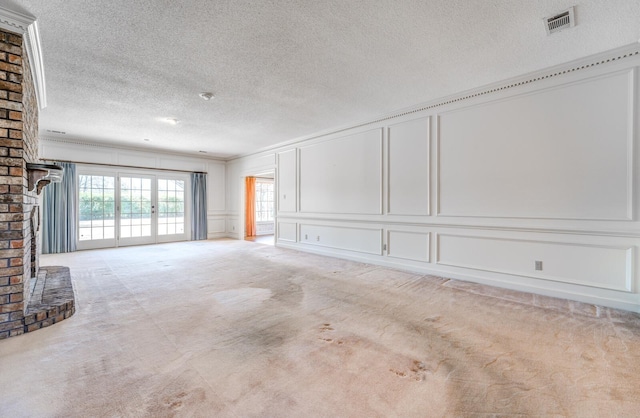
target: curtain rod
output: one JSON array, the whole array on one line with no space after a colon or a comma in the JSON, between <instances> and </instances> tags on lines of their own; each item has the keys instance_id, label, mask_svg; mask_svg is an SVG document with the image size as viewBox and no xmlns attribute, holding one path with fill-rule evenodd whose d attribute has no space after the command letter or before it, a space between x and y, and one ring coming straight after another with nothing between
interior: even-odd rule
<instances>
[{"instance_id":1,"label":"curtain rod","mask_svg":"<svg viewBox=\"0 0 640 418\"><path fill-rule=\"evenodd\" d=\"M90 163L73 161L69 160L53 159L46 159L43 161L56 162L61 162L78 164L85 165L89 165L109 167L122 168L128 168L149 170L160 171L178 172L185 173L200 173L207 174L206 172L198 171L191 171L175 169L153 168L136 166L128 165L121 165L101 163Z\"/></svg>"}]
</instances>

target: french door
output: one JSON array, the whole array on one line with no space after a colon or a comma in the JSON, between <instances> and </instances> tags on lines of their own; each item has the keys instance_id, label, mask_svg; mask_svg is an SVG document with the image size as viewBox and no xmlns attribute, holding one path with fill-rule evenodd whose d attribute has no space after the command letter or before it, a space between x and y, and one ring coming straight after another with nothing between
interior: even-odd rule
<instances>
[{"instance_id":1,"label":"french door","mask_svg":"<svg viewBox=\"0 0 640 418\"><path fill-rule=\"evenodd\" d=\"M122 174L118 177L119 191L118 189L119 203L116 210L118 230L117 238L119 246L149 244L156 242L156 227L155 216L156 188L152 187L156 177L150 176L146 176Z\"/></svg>"},{"instance_id":2,"label":"french door","mask_svg":"<svg viewBox=\"0 0 640 418\"><path fill-rule=\"evenodd\" d=\"M186 175L172 175L161 174L157 175L120 172L83 172L79 170L78 179L78 249L85 249L147 244L185 240L190 239L187 227L188 218L185 204L188 179Z\"/></svg>"}]
</instances>

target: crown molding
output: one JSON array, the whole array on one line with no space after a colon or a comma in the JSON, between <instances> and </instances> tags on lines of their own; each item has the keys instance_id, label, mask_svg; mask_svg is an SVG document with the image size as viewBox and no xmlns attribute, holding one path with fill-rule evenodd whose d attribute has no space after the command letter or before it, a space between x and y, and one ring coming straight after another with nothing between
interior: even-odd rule
<instances>
[{"instance_id":1,"label":"crown molding","mask_svg":"<svg viewBox=\"0 0 640 418\"><path fill-rule=\"evenodd\" d=\"M12 32L22 35L24 40L25 48L31 69L32 78L34 83L37 101L40 109L44 109L47 105L46 96L46 89L43 58L38 25L35 17L19 13L0 7L0 28Z\"/></svg>"},{"instance_id":2,"label":"crown molding","mask_svg":"<svg viewBox=\"0 0 640 418\"><path fill-rule=\"evenodd\" d=\"M14 12L5 8L0 7L0 28L16 33L23 34L27 31L28 27L35 21L34 17Z\"/></svg>"}]
</instances>

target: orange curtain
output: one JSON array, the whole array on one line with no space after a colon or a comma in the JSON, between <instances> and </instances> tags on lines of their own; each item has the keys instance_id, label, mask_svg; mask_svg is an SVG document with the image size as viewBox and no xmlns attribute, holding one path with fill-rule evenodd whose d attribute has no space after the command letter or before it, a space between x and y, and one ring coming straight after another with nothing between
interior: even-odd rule
<instances>
[{"instance_id":1,"label":"orange curtain","mask_svg":"<svg viewBox=\"0 0 640 418\"><path fill-rule=\"evenodd\" d=\"M245 236L250 237L255 236L256 232L255 209L255 189L256 177L246 177L246 187L245 210Z\"/></svg>"}]
</instances>

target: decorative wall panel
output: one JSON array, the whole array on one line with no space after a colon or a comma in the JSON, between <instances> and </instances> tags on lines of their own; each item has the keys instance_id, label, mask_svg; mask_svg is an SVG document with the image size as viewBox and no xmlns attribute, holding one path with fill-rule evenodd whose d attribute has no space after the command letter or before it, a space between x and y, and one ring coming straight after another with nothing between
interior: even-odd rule
<instances>
[{"instance_id":1,"label":"decorative wall panel","mask_svg":"<svg viewBox=\"0 0 640 418\"><path fill-rule=\"evenodd\" d=\"M344 137L307 146L300 149L300 211L310 213L362 214L382 214L382 129L375 129Z\"/></svg>"},{"instance_id":2,"label":"decorative wall panel","mask_svg":"<svg viewBox=\"0 0 640 418\"><path fill-rule=\"evenodd\" d=\"M632 291L633 267L633 247L602 246L573 243L563 243L484 237L437 234L437 264L508 274L583 285L628 292ZM537 261L540 269L535 269Z\"/></svg>"},{"instance_id":3,"label":"decorative wall panel","mask_svg":"<svg viewBox=\"0 0 640 418\"><path fill-rule=\"evenodd\" d=\"M430 118L422 118L392 125L388 128L388 162L388 185L389 189L388 210L390 214L399 215L429 215L429 201L430 179L429 172L430 168L429 157L429 140Z\"/></svg>"},{"instance_id":4,"label":"decorative wall panel","mask_svg":"<svg viewBox=\"0 0 640 418\"><path fill-rule=\"evenodd\" d=\"M627 70L533 93L481 104L441 114L438 121L439 215L455 216L545 218L595 220L628 220L632 218L632 167L634 70Z\"/></svg>"},{"instance_id":5,"label":"decorative wall panel","mask_svg":"<svg viewBox=\"0 0 640 418\"><path fill-rule=\"evenodd\" d=\"M279 222L277 228L278 232L277 237L278 241L282 241L295 242L297 241L296 236L297 238L297 226L295 223L291 223Z\"/></svg>"},{"instance_id":6,"label":"decorative wall panel","mask_svg":"<svg viewBox=\"0 0 640 418\"><path fill-rule=\"evenodd\" d=\"M301 224L299 233L301 243L371 254L382 255L382 229L366 228L343 227L319 225Z\"/></svg>"},{"instance_id":7,"label":"decorative wall panel","mask_svg":"<svg viewBox=\"0 0 640 418\"><path fill-rule=\"evenodd\" d=\"M278 203L278 212L296 212L297 194L297 169L296 165L297 161L297 149L292 149L278 154L278 172L277 181Z\"/></svg>"},{"instance_id":8,"label":"decorative wall panel","mask_svg":"<svg viewBox=\"0 0 640 418\"><path fill-rule=\"evenodd\" d=\"M430 257L429 253L430 249L430 233L411 232L394 230L387 230L387 255L390 257L425 262L430 262Z\"/></svg>"}]
</instances>

